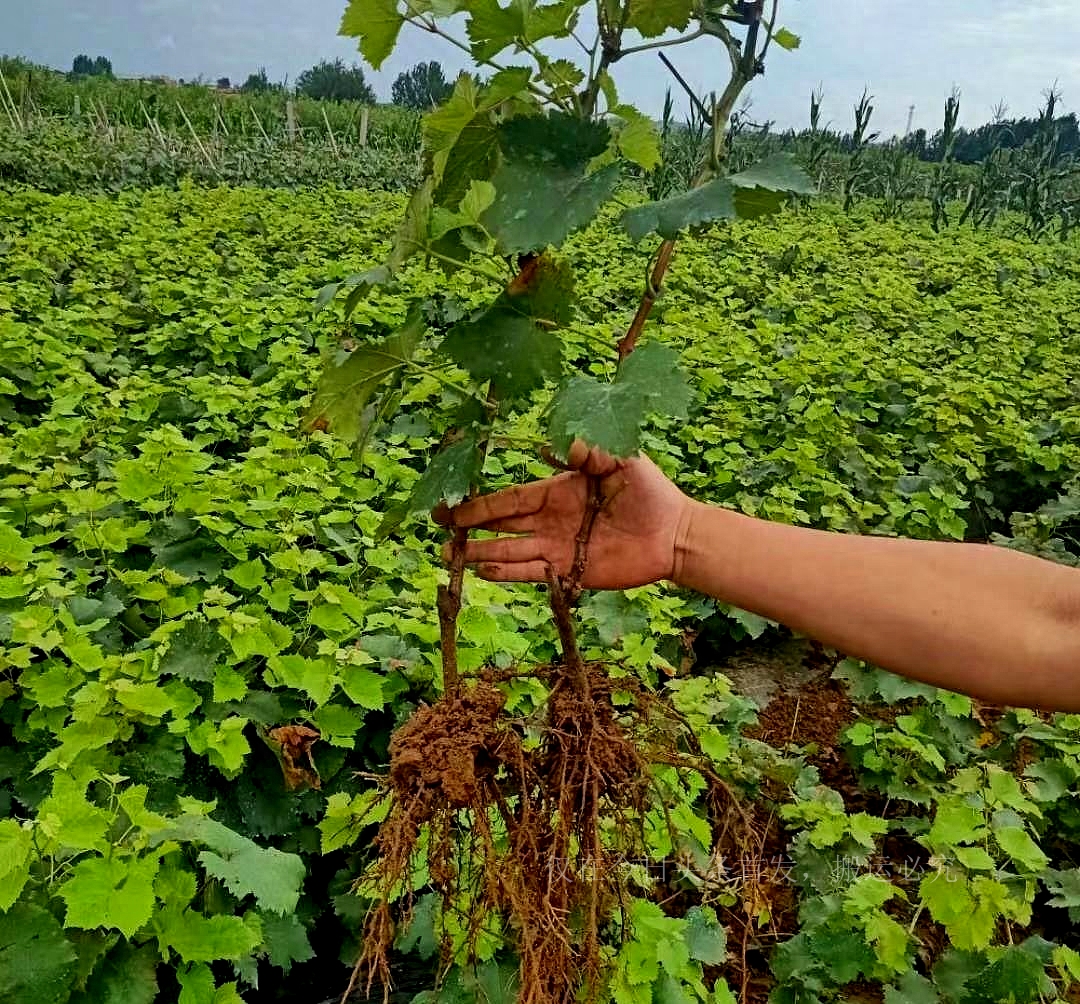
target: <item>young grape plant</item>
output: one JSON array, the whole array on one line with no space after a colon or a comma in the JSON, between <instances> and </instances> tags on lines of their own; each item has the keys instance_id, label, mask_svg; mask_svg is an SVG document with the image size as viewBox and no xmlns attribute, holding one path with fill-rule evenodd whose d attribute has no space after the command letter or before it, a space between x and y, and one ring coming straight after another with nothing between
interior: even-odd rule
<instances>
[{"instance_id":1,"label":"young grape plant","mask_svg":"<svg viewBox=\"0 0 1080 1004\"><path fill-rule=\"evenodd\" d=\"M341 25L376 69L390 56L405 30L421 29L470 54L476 71L461 75L448 101L423 121L425 177L410 199L386 264L320 292L321 305L344 293L346 316L376 287L391 285L409 260L419 258L448 273L468 272L488 289L485 305L471 313L437 296L416 299L403 326L378 344L365 344L329 367L307 416L307 427L349 438L363 448L377 423L391 415L418 358L440 357L465 375L449 385L462 402L409 501L388 516L381 530L389 534L409 515L456 504L484 487L482 474L506 422L541 406L556 460L564 460L577 439L619 458L635 455L652 416L685 417L692 397L673 349L643 338L681 234L698 227L777 213L793 195L812 195L814 186L790 158L781 155L736 174L726 170L729 118L773 46L795 49L800 40L777 22L777 3L707 0L560 0L556 2L467 0L351 0ZM555 665L486 670L463 680L457 658L457 620L462 611L465 531L452 531L448 580L438 594L444 692L440 703L419 709L391 743L389 772L367 806L380 822L376 862L356 887L372 904L355 981L390 983L389 954L401 932L416 925L414 890L429 885L437 895L437 939L445 963L490 960L493 931L518 959L518 998L525 1004L562 1004L611 992L630 1000L649 992L656 977L635 976L619 947L636 924L663 925L665 915L628 895L626 863L645 854L645 829L680 826L672 792L687 786L730 808L732 796L688 714L658 698L646 681L631 680L582 659L571 614L580 596L593 522L609 501L594 482L570 569L549 570L547 589L563 653ZM647 114L620 98L612 72L624 59L691 42L715 45L731 69L708 103L691 94L712 130L690 188L644 204L622 184L629 171L654 172L661 160L658 131ZM615 200L625 201L620 221L632 244L654 241L641 303L628 330L570 376L564 335L575 324L575 260L566 252L567 239L593 222ZM693 915L689 957L665 962L672 988L687 983L706 996L701 967L722 957L723 932L710 909ZM533 684L527 710L509 700L524 680ZM552 58L542 50L553 42L582 59Z\"/></svg>"}]
</instances>

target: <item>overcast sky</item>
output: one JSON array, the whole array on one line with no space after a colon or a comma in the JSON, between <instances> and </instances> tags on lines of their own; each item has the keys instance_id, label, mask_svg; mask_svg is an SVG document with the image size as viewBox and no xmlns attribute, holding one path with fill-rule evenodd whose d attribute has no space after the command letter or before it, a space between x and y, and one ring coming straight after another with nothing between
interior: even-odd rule
<instances>
[{"instance_id":1,"label":"overcast sky","mask_svg":"<svg viewBox=\"0 0 1080 1004\"><path fill-rule=\"evenodd\" d=\"M781 21L803 38L803 47L795 53L774 52L765 78L754 84L752 118L774 120L780 127L805 125L809 92L820 83L825 90L825 114L835 127L850 128L851 106L867 84L876 99L875 127L887 135L904 132L910 105L915 105L915 128L939 129L944 99L955 85L963 94L962 122L976 124L987 120L998 101L1005 99L1012 115L1030 114L1038 105L1043 91L1056 81L1064 93L1066 109L1080 108L1080 0L781 0ZM116 74L241 79L263 64L273 80L295 76L321 58L358 58L353 42L335 35L345 0L0 0L0 51L66 69L77 52L111 57ZM440 40L406 27L397 51L380 73L370 75L383 98L397 72L421 60L437 59L454 72L463 65L455 51ZM671 80L651 52L622 62L616 75L622 95L656 114ZM720 88L727 62L710 39L671 53L690 83L704 91Z\"/></svg>"}]
</instances>

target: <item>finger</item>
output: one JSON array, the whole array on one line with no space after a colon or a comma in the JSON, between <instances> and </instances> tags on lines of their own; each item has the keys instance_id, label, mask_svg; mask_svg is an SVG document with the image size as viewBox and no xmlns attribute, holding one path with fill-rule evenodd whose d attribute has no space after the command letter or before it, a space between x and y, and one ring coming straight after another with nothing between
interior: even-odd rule
<instances>
[{"instance_id":1,"label":"finger","mask_svg":"<svg viewBox=\"0 0 1080 1004\"><path fill-rule=\"evenodd\" d=\"M437 525L444 527L450 527L453 523L453 512L445 502L440 502L431 514L432 518Z\"/></svg>"},{"instance_id":2,"label":"finger","mask_svg":"<svg viewBox=\"0 0 1080 1004\"><path fill-rule=\"evenodd\" d=\"M502 563L490 562L479 565L475 570L478 576L488 581L499 582L546 583L548 564L541 560L521 563Z\"/></svg>"},{"instance_id":3,"label":"finger","mask_svg":"<svg viewBox=\"0 0 1080 1004\"><path fill-rule=\"evenodd\" d=\"M595 477L606 477L615 472L619 465L619 461L607 453L595 447L591 448L583 441L579 439L573 443L568 453L567 462L571 469L578 470L587 475Z\"/></svg>"},{"instance_id":4,"label":"finger","mask_svg":"<svg viewBox=\"0 0 1080 1004\"><path fill-rule=\"evenodd\" d=\"M465 548L465 562L471 565L485 563L518 563L542 560L543 547L539 538L529 536L500 538L489 540L470 540Z\"/></svg>"},{"instance_id":5,"label":"finger","mask_svg":"<svg viewBox=\"0 0 1080 1004\"><path fill-rule=\"evenodd\" d=\"M545 505L548 492L548 484L545 480L511 488L466 502L452 511L452 525L461 528L478 528L494 522L514 517L534 515Z\"/></svg>"},{"instance_id":6,"label":"finger","mask_svg":"<svg viewBox=\"0 0 1080 1004\"><path fill-rule=\"evenodd\" d=\"M490 531L502 534L526 534L535 532L537 528L539 517L534 515L513 517L485 524L484 529Z\"/></svg>"}]
</instances>

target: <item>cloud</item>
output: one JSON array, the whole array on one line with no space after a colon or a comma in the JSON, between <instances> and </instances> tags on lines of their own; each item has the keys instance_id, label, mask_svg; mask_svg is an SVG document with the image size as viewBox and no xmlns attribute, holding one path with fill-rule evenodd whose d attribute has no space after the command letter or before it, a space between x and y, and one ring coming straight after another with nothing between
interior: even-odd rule
<instances>
[{"instance_id":1,"label":"cloud","mask_svg":"<svg viewBox=\"0 0 1080 1004\"><path fill-rule=\"evenodd\" d=\"M825 117L837 128L850 129L853 105L867 84L876 98L873 128L887 136L904 130L910 106L915 105L915 128L940 129L944 99L955 85L962 91L962 121L969 126L986 120L1002 97L1016 115L1034 113L1044 89L1057 80L1065 95L1065 108L1080 106L1080 0L982 0L948 4L939 0L781 0L781 22L804 39L798 52L772 51L767 74L750 88L755 119L774 121L779 129L806 125L810 92L821 83L825 92ZM292 78L322 58L359 59L354 41L336 36L343 0L94 0L89 21L72 12L73 0L0 1L0 35L4 49L65 69L77 51L109 55L118 73L241 78L263 64L273 79ZM685 110L688 102L653 52L619 62L614 71L622 96L657 115L669 85ZM397 73L422 60L439 59L450 77L466 66L463 54L430 34L406 28L396 51L381 72L367 74L385 98ZM726 58L713 39L679 47L671 56L687 79L701 94L720 89L726 81ZM558 52L573 58L581 55L571 46Z\"/></svg>"}]
</instances>

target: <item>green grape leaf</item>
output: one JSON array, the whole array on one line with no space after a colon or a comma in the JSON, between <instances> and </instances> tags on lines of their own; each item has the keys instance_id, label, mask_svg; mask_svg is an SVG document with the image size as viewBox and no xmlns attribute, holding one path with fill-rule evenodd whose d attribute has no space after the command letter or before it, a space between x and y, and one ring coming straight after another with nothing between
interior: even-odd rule
<instances>
[{"instance_id":1,"label":"green grape leaf","mask_svg":"<svg viewBox=\"0 0 1080 1004\"><path fill-rule=\"evenodd\" d=\"M585 168L592 159L604 152L611 140L611 130L608 125L564 112L553 112L546 114L516 117L500 126L498 131L500 149L508 162L531 165L539 169L553 165L568 171L579 171Z\"/></svg>"},{"instance_id":2,"label":"green grape leaf","mask_svg":"<svg viewBox=\"0 0 1080 1004\"><path fill-rule=\"evenodd\" d=\"M1047 890L1053 897L1049 902L1050 906L1070 909L1080 907L1080 868L1066 870L1047 869L1040 877Z\"/></svg>"},{"instance_id":3,"label":"green grape leaf","mask_svg":"<svg viewBox=\"0 0 1080 1004\"><path fill-rule=\"evenodd\" d=\"M782 154L770 158L741 173L714 180L698 188L670 198L628 210L623 214L622 223L635 242L654 232L667 239L674 239L687 228L721 220L754 218L779 212L791 194L815 194L816 188L790 155Z\"/></svg>"},{"instance_id":4,"label":"green grape leaf","mask_svg":"<svg viewBox=\"0 0 1080 1004\"><path fill-rule=\"evenodd\" d=\"M158 958L152 946L148 945L138 949L129 944L121 943L111 949L108 954L95 968L86 984L84 991L72 997L69 1004L154 1004L158 994L158 985L156 973Z\"/></svg>"},{"instance_id":5,"label":"green grape leaf","mask_svg":"<svg viewBox=\"0 0 1080 1004\"><path fill-rule=\"evenodd\" d=\"M461 74L446 104L424 116L422 129L424 149L435 188L435 201L440 205L457 205L464 196L473 180L490 178L498 159L497 127L488 109L480 105L480 92L474 79L469 74Z\"/></svg>"},{"instance_id":6,"label":"green grape leaf","mask_svg":"<svg viewBox=\"0 0 1080 1004\"><path fill-rule=\"evenodd\" d=\"M650 414L662 414L677 418L686 416L690 400L690 392L674 351L657 343L650 343L636 350L622 365L614 383L603 383L589 377L576 377L563 387L548 409L549 434L556 452L565 457L576 438L618 457L633 456L639 451L642 428Z\"/></svg>"},{"instance_id":7,"label":"green grape leaf","mask_svg":"<svg viewBox=\"0 0 1080 1004\"><path fill-rule=\"evenodd\" d=\"M313 311L316 315L323 310L343 291L347 291L344 315L348 320L362 299L379 286L388 284L393 277L387 265L381 265L364 273L358 273L351 275L341 282L328 284L320 289L314 301Z\"/></svg>"},{"instance_id":8,"label":"green grape leaf","mask_svg":"<svg viewBox=\"0 0 1080 1004\"><path fill-rule=\"evenodd\" d=\"M364 716L355 710L336 704L329 704L314 710L313 719L316 727L320 732L324 741L333 746L349 749L354 748L357 734L363 729Z\"/></svg>"},{"instance_id":9,"label":"green grape leaf","mask_svg":"<svg viewBox=\"0 0 1080 1004\"><path fill-rule=\"evenodd\" d=\"M190 681L209 682L213 680L215 668L229 646L214 626L200 620L187 620L181 628L169 636L169 646L160 658L158 671L161 676L175 675L181 679Z\"/></svg>"},{"instance_id":10,"label":"green grape leaf","mask_svg":"<svg viewBox=\"0 0 1080 1004\"><path fill-rule=\"evenodd\" d=\"M960 844L973 843L982 840L986 833L983 812L959 800L943 801L938 804L933 823L924 840L933 850L942 849Z\"/></svg>"},{"instance_id":11,"label":"green grape leaf","mask_svg":"<svg viewBox=\"0 0 1080 1004\"><path fill-rule=\"evenodd\" d=\"M430 959L439 948L439 939L436 929L436 925L439 907L437 894L427 893L419 898L413 908L408 926L399 935L396 946L399 951L405 954L414 952L424 959Z\"/></svg>"},{"instance_id":12,"label":"green grape leaf","mask_svg":"<svg viewBox=\"0 0 1080 1004\"><path fill-rule=\"evenodd\" d=\"M267 681L294 689L306 695L316 706L328 701L337 684L334 661L328 657L309 658L296 654L272 656L268 661L268 669L272 675ZM320 622L315 615L324 610L331 612L342 618L342 629L347 630L354 626L336 606L315 607L311 619L314 625L326 631L329 625Z\"/></svg>"},{"instance_id":13,"label":"green grape leaf","mask_svg":"<svg viewBox=\"0 0 1080 1004\"><path fill-rule=\"evenodd\" d=\"M367 710L381 710L387 703L384 694L384 683L386 679L383 675L367 668L344 666L339 669L342 688L350 700L355 704Z\"/></svg>"},{"instance_id":14,"label":"green grape leaf","mask_svg":"<svg viewBox=\"0 0 1080 1004\"><path fill-rule=\"evenodd\" d=\"M977 871L982 870L993 870L996 866L994 860L983 847L955 847L954 852L959 863L969 870Z\"/></svg>"},{"instance_id":15,"label":"green grape leaf","mask_svg":"<svg viewBox=\"0 0 1080 1004\"><path fill-rule=\"evenodd\" d=\"M377 390L404 370L412 360L427 327L422 315L416 310L396 333L378 344L359 348L342 362L331 364L324 373L311 405L305 415L304 428L309 433L317 429L329 432L348 442L361 444L372 429L373 419L366 411Z\"/></svg>"},{"instance_id":16,"label":"green grape leaf","mask_svg":"<svg viewBox=\"0 0 1080 1004\"><path fill-rule=\"evenodd\" d=\"M687 912L686 940L690 958L707 965L722 966L727 956L725 928L718 921L714 911L706 907L693 907Z\"/></svg>"},{"instance_id":17,"label":"green grape leaf","mask_svg":"<svg viewBox=\"0 0 1080 1004\"><path fill-rule=\"evenodd\" d=\"M590 175L553 166L541 169L522 163L506 163L498 171L493 180L499 194L483 220L487 229L497 240L500 253L505 255L561 246L570 234L588 225L612 193L620 175L619 165L612 164Z\"/></svg>"},{"instance_id":18,"label":"green grape leaf","mask_svg":"<svg viewBox=\"0 0 1080 1004\"><path fill-rule=\"evenodd\" d=\"M545 252L541 257L530 259L506 291L504 301L511 309L533 318L542 328L551 329L567 326L574 319L576 300L575 279L572 267L568 260Z\"/></svg>"},{"instance_id":19,"label":"green grape leaf","mask_svg":"<svg viewBox=\"0 0 1080 1004\"><path fill-rule=\"evenodd\" d=\"M450 98L443 106L425 116L423 123L424 150L434 187L434 202L439 206L457 206L466 195L474 181L490 179L499 161L498 128L492 112L508 100L527 98L531 72L528 68L510 67L497 73L481 88L469 74L461 74Z\"/></svg>"},{"instance_id":20,"label":"green grape leaf","mask_svg":"<svg viewBox=\"0 0 1080 1004\"><path fill-rule=\"evenodd\" d=\"M466 28L474 57L480 61L490 60L512 44L532 45L546 38L567 38L576 26L580 4L574 0L560 0L554 3L542 4L535 0L512 0L509 7L502 8L496 0L475 0L469 5L470 17Z\"/></svg>"},{"instance_id":21,"label":"green grape leaf","mask_svg":"<svg viewBox=\"0 0 1080 1004\"><path fill-rule=\"evenodd\" d=\"M0 1000L21 1004L52 1004L67 1000L75 968L76 953L74 947L64 936L60 925L49 912L37 906L19 903L8 912L0 915Z\"/></svg>"},{"instance_id":22,"label":"green grape leaf","mask_svg":"<svg viewBox=\"0 0 1080 1004\"><path fill-rule=\"evenodd\" d=\"M151 919L155 900L153 884L160 865L160 858L151 855L139 858L115 856L108 858L85 858L73 867L70 878L57 890L66 905L65 926L84 929L115 928L129 938Z\"/></svg>"},{"instance_id":23,"label":"green grape leaf","mask_svg":"<svg viewBox=\"0 0 1080 1004\"><path fill-rule=\"evenodd\" d=\"M1059 760L1045 760L1033 764L1026 769L1024 777L1033 779L1029 786L1033 797L1040 802L1056 802L1068 793L1076 779L1076 770Z\"/></svg>"},{"instance_id":24,"label":"green grape leaf","mask_svg":"<svg viewBox=\"0 0 1080 1004\"><path fill-rule=\"evenodd\" d=\"M96 850L103 853L109 845L105 837L111 821L111 815L87 801L85 793L87 784L77 782L68 774L58 773L53 776L53 792L39 805L38 818L49 822L52 836L60 846L80 850Z\"/></svg>"},{"instance_id":25,"label":"green grape leaf","mask_svg":"<svg viewBox=\"0 0 1080 1004\"><path fill-rule=\"evenodd\" d=\"M409 500L388 510L376 532L376 539L383 539L395 530L411 514L429 513L443 501L452 508L461 502L479 482L482 465L482 457L475 436L466 436L436 455L415 487Z\"/></svg>"},{"instance_id":26,"label":"green grape leaf","mask_svg":"<svg viewBox=\"0 0 1080 1004\"><path fill-rule=\"evenodd\" d=\"M262 848L249 839L208 817L189 815L180 819L176 825L152 835L151 844L155 846L167 840L195 843L208 849L200 853L199 860L209 875L220 879L234 896L254 895L260 910L281 914L289 913L295 910L306 871L303 860L296 855L282 852L274 848Z\"/></svg>"},{"instance_id":27,"label":"green grape leaf","mask_svg":"<svg viewBox=\"0 0 1080 1004\"><path fill-rule=\"evenodd\" d=\"M342 793L333 794L328 801L326 815L317 825L321 835L321 848L324 855L355 843L364 827L382 822L386 817L390 808L388 799L377 790L368 790L351 797Z\"/></svg>"},{"instance_id":28,"label":"green grape leaf","mask_svg":"<svg viewBox=\"0 0 1080 1004\"><path fill-rule=\"evenodd\" d=\"M693 1004L694 998L689 995L682 981L675 979L667 968L662 968L652 988L652 1004Z\"/></svg>"},{"instance_id":29,"label":"green grape leaf","mask_svg":"<svg viewBox=\"0 0 1080 1004\"><path fill-rule=\"evenodd\" d=\"M218 723L206 718L187 733L186 740L191 750L197 754L207 756L208 760L228 777L235 777L242 768L250 747L244 733L249 720L238 716L231 716Z\"/></svg>"},{"instance_id":30,"label":"green grape leaf","mask_svg":"<svg viewBox=\"0 0 1080 1004\"><path fill-rule=\"evenodd\" d=\"M391 273L396 273L413 256L428 248L430 223L434 202L435 181L433 177L428 177L412 194L404 216L397 229L386 265Z\"/></svg>"},{"instance_id":31,"label":"green grape leaf","mask_svg":"<svg viewBox=\"0 0 1080 1004\"><path fill-rule=\"evenodd\" d=\"M18 571L29 563L34 551L33 545L28 541L24 540L18 531L4 523L0 523L0 567L12 572Z\"/></svg>"},{"instance_id":32,"label":"green grape leaf","mask_svg":"<svg viewBox=\"0 0 1080 1004\"><path fill-rule=\"evenodd\" d=\"M632 240L637 243L650 234L655 233L666 239L673 240L685 229L719 220L728 220L737 218L735 203L735 189L727 179L720 178L680 195L627 210L622 217L623 225Z\"/></svg>"},{"instance_id":33,"label":"green grape leaf","mask_svg":"<svg viewBox=\"0 0 1080 1004\"><path fill-rule=\"evenodd\" d=\"M477 967L475 976L476 1004L516 1004L518 999L519 981L519 967L509 961L499 962L491 958Z\"/></svg>"},{"instance_id":34,"label":"green grape leaf","mask_svg":"<svg viewBox=\"0 0 1080 1004\"><path fill-rule=\"evenodd\" d=\"M1049 862L1049 859L1024 828L1017 826L1003 826L995 830L995 838L998 844L1015 863L1032 872L1042 872Z\"/></svg>"},{"instance_id":35,"label":"green grape leaf","mask_svg":"<svg viewBox=\"0 0 1080 1004\"><path fill-rule=\"evenodd\" d=\"M213 973L209 966L202 963L198 963L188 967L186 971L177 973L178 980L181 988L177 1004L245 1004L244 999L238 994L236 981L216 986ZM238 965L235 970L239 974L241 970Z\"/></svg>"},{"instance_id":36,"label":"green grape leaf","mask_svg":"<svg viewBox=\"0 0 1080 1004\"><path fill-rule=\"evenodd\" d=\"M866 921L864 930L868 939L873 945L878 960L881 964L898 973L903 972L909 968L908 947L909 939L906 929L891 917L883 913L876 913Z\"/></svg>"},{"instance_id":37,"label":"green grape leaf","mask_svg":"<svg viewBox=\"0 0 1080 1004\"><path fill-rule=\"evenodd\" d=\"M792 194L808 196L817 194L816 187L791 154L777 154L740 173L729 176L726 180L737 189L735 196L736 211L740 219L750 219L779 212Z\"/></svg>"},{"instance_id":38,"label":"green grape leaf","mask_svg":"<svg viewBox=\"0 0 1080 1004\"><path fill-rule=\"evenodd\" d=\"M29 870L33 839L31 830L22 826L19 822L13 819L0 820L0 912L10 909L20 895L29 877Z\"/></svg>"},{"instance_id":39,"label":"green grape leaf","mask_svg":"<svg viewBox=\"0 0 1080 1004\"><path fill-rule=\"evenodd\" d=\"M237 960L249 954L260 942L260 935L238 917L221 915L207 917L193 910L173 908L155 913L154 924L160 943L173 949L184 962L211 962L221 960Z\"/></svg>"},{"instance_id":40,"label":"green grape leaf","mask_svg":"<svg viewBox=\"0 0 1080 1004\"><path fill-rule=\"evenodd\" d=\"M494 202L496 194L494 186L490 182L473 180L468 191L462 199L457 210L449 210L437 205L433 211L430 234L433 240L440 240L455 230L482 228L481 216Z\"/></svg>"},{"instance_id":41,"label":"green grape leaf","mask_svg":"<svg viewBox=\"0 0 1080 1004\"><path fill-rule=\"evenodd\" d=\"M555 59L541 62L540 79L549 86L555 95L561 98L569 98L573 96L576 90L586 80L586 75L583 70L567 59Z\"/></svg>"},{"instance_id":42,"label":"green grape leaf","mask_svg":"<svg viewBox=\"0 0 1080 1004\"><path fill-rule=\"evenodd\" d=\"M339 31L341 36L358 38L360 52L373 68L378 69L394 49L404 20L398 9L398 0L349 0L349 4L343 16Z\"/></svg>"},{"instance_id":43,"label":"green grape leaf","mask_svg":"<svg viewBox=\"0 0 1080 1004\"><path fill-rule=\"evenodd\" d=\"M957 880L957 876L942 872L927 874L920 882L919 891L928 908L931 917L937 922L949 927L970 916L975 906L968 884Z\"/></svg>"},{"instance_id":44,"label":"green grape leaf","mask_svg":"<svg viewBox=\"0 0 1080 1004\"><path fill-rule=\"evenodd\" d=\"M215 984L213 973L209 967L202 963L189 965L185 971L176 973L181 990L177 1004L214 1004Z\"/></svg>"},{"instance_id":45,"label":"green grape leaf","mask_svg":"<svg viewBox=\"0 0 1080 1004\"><path fill-rule=\"evenodd\" d=\"M499 141L505 160L492 178L498 194L483 220L488 231L495 237L501 254L523 253L561 245L570 234L590 223L612 192L621 172L615 163L589 175L588 163L607 149L611 136L610 127L561 113L514 118L499 129Z\"/></svg>"},{"instance_id":46,"label":"green grape leaf","mask_svg":"<svg viewBox=\"0 0 1080 1004\"><path fill-rule=\"evenodd\" d=\"M685 31L694 12L694 0L630 0L627 26L638 31L645 38L658 38L670 30Z\"/></svg>"},{"instance_id":47,"label":"green grape leaf","mask_svg":"<svg viewBox=\"0 0 1080 1004\"><path fill-rule=\"evenodd\" d=\"M884 996L884 1004L939 1004L940 998L932 982L912 970L901 975L894 985L886 988Z\"/></svg>"},{"instance_id":48,"label":"green grape leaf","mask_svg":"<svg viewBox=\"0 0 1080 1004\"><path fill-rule=\"evenodd\" d=\"M430 512L443 502L452 508L460 503L478 482L480 474L481 459L476 438L468 436L438 453L429 465L411 497L411 511L415 513Z\"/></svg>"},{"instance_id":49,"label":"green grape leaf","mask_svg":"<svg viewBox=\"0 0 1080 1004\"><path fill-rule=\"evenodd\" d=\"M622 120L623 124L616 134L616 140L619 152L624 158L647 171L654 171L661 164L662 156L660 136L655 123L651 118L629 105L619 105L612 110L612 114Z\"/></svg>"},{"instance_id":50,"label":"green grape leaf","mask_svg":"<svg viewBox=\"0 0 1080 1004\"><path fill-rule=\"evenodd\" d=\"M562 349L558 338L538 326L532 318L517 311L504 295L490 307L474 318L456 326L442 343L441 349L478 382L492 381L493 390L501 401L513 402L523 399L550 380L557 380L562 371Z\"/></svg>"},{"instance_id":51,"label":"green grape leaf","mask_svg":"<svg viewBox=\"0 0 1080 1004\"><path fill-rule=\"evenodd\" d=\"M773 41L787 51L793 51L798 49L801 45L801 38L786 28L782 27L773 34Z\"/></svg>"},{"instance_id":52,"label":"green grape leaf","mask_svg":"<svg viewBox=\"0 0 1080 1004\"><path fill-rule=\"evenodd\" d=\"M1020 946L1010 946L1003 949L999 957L969 981L966 987L977 1001L1009 1002L1016 1004L1026 1004L1039 998L1044 984L1044 963L1039 957Z\"/></svg>"},{"instance_id":53,"label":"green grape leaf","mask_svg":"<svg viewBox=\"0 0 1080 1004\"><path fill-rule=\"evenodd\" d=\"M297 916L290 914L283 916L272 914L261 915L263 942L267 957L272 965L286 972L290 970L294 962L306 962L315 957L306 929Z\"/></svg>"},{"instance_id":54,"label":"green grape leaf","mask_svg":"<svg viewBox=\"0 0 1080 1004\"><path fill-rule=\"evenodd\" d=\"M1053 963L1057 969L1075 983L1080 983L1080 953L1066 946L1058 946L1054 948L1052 952Z\"/></svg>"},{"instance_id":55,"label":"green grape leaf","mask_svg":"<svg viewBox=\"0 0 1080 1004\"><path fill-rule=\"evenodd\" d=\"M935 987L946 1000L960 1004L978 1004L970 998L966 987L970 980L986 967L985 953L949 948L933 966L932 974Z\"/></svg>"}]
</instances>

